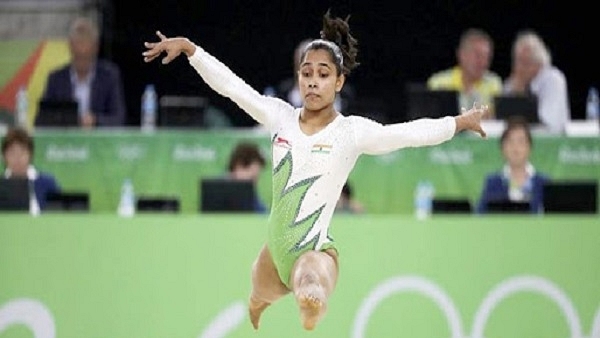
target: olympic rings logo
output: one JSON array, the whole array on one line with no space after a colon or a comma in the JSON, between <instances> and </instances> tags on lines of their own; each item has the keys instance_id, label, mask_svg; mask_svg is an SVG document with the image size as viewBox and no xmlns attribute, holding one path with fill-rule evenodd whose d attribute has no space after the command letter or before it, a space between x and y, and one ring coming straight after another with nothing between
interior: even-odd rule
<instances>
[{"instance_id":1,"label":"olympic rings logo","mask_svg":"<svg viewBox=\"0 0 600 338\"><path fill-rule=\"evenodd\" d=\"M432 299L445 315L449 325L452 338L483 338L485 325L493 310L502 300L515 293L522 292L535 292L547 297L556 304L566 319L570 333L570 338L586 338L583 334L580 319L576 309L569 298L560 288L550 281L541 277L527 275L511 277L503 281L487 294L480 305L475 315L473 325L471 329L471 335L467 336L463 330L460 314L452 300L439 286L427 279L419 276L403 276L392 278L381 283L365 298L356 315L352 332L352 338L364 338L369 319L381 301L397 293L410 292L418 292ZM600 338L600 306L594 317L591 332L589 338Z\"/></svg>"},{"instance_id":2,"label":"olympic rings logo","mask_svg":"<svg viewBox=\"0 0 600 338\"><path fill-rule=\"evenodd\" d=\"M34 338L56 338L56 331L54 319L51 313L43 303L33 299L20 298L10 301L0 308L0 334L12 325L20 324L28 328L32 331ZM246 308L244 302L238 301L229 306L213 319L209 326L205 328L198 338L221 338L226 337L228 333L234 330L241 325L246 316Z\"/></svg>"},{"instance_id":3,"label":"olympic rings logo","mask_svg":"<svg viewBox=\"0 0 600 338\"><path fill-rule=\"evenodd\" d=\"M486 295L476 312L470 336L466 335L463 329L460 313L450 297L435 283L423 277L410 275L391 278L379 284L367 295L356 314L351 334L353 338L365 338L368 323L374 311L383 300L398 293L417 292L431 299L445 315L451 332L451 338L483 338L486 324L495 307L503 300L516 293L523 292L531 292L538 293L550 299L556 304L566 320L570 333L570 338L600 338L600 306L596 312L593 319L591 331L589 336L584 336L579 316L576 309L567 295L557 285L542 277L526 275L512 277L501 282ZM0 307L0 334L12 324L23 324L32 331L35 338L55 338L56 331L53 317L51 313L41 302L30 299L15 299ZM243 325L246 315L245 305L244 301L236 301L222 311L198 337L203 338L219 338L226 337L228 333Z\"/></svg>"}]
</instances>

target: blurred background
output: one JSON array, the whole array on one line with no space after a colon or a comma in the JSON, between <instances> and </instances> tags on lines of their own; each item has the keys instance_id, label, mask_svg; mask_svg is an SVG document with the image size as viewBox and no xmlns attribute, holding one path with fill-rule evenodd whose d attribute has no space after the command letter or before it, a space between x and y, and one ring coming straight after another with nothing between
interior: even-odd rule
<instances>
[{"instance_id":1,"label":"blurred background","mask_svg":"<svg viewBox=\"0 0 600 338\"><path fill-rule=\"evenodd\" d=\"M600 87L600 66L595 11L591 4L560 1L325 1L321 0L277 1L0 0L0 134L3 138L3 174L0 189L0 338L31 337L205 337L429 337L476 338L491 337L600 338L600 228L598 186L600 179L600 124L587 118L588 89ZM251 265L263 244L272 193L271 137L235 104L212 91L182 56L167 66L143 62L144 41L156 41L156 29L168 36L186 36L223 62L255 89L263 93L293 75L293 53L300 40L319 37L323 14L330 8L334 16L349 16L352 33L359 41L358 67L346 81L355 90L355 101L344 113L367 115L383 123L407 122L406 85L425 82L432 73L455 66L459 35L472 26L488 31L495 43L491 69L505 79L511 71L511 47L518 30L533 28L546 42L555 65L566 74L572 121L592 122L594 132L581 135L534 133L532 143L521 135L532 154L527 160L555 184L543 209L521 204L501 205L487 216L475 212L489 173L502 173L506 165L500 135L505 125L490 124L488 139L464 133L441 145L359 158L329 230L339 244L342 274L325 318L313 333L302 330L293 298L288 296L265 312L260 330L254 333L246 315ZM67 34L71 21L79 15L95 18L100 28L99 57L114 62L121 71L126 112L122 125L99 128L80 128L76 125L45 128L34 125L49 73L70 61ZM142 127L142 95L151 83L160 101L160 114L191 105L186 119L200 106L207 115L206 102L216 114L215 128L194 125L187 119L146 131ZM234 150L241 141L251 141L257 166L255 185L210 185L233 176ZM40 172L25 171L25 180L10 183L7 150L14 144ZM29 182L38 179L37 173L51 174L63 191L46 195L45 206L32 202L38 193ZM204 210L203 199L214 201L223 197L244 199L244 205L228 205L222 210ZM8 131L17 124L30 134L7 138ZM262 202L260 213L246 202Z\"/></svg>"},{"instance_id":2,"label":"blurred background","mask_svg":"<svg viewBox=\"0 0 600 338\"><path fill-rule=\"evenodd\" d=\"M230 112L237 125L253 124L245 114L238 113L235 106L211 93L188 66L186 60L179 60L180 69L168 69L157 63L145 65L139 56L143 41L155 39L154 31L159 29L169 36L184 35L197 42L224 62L256 89L262 89L290 76L293 50L301 39L318 37L323 13L329 8L338 16L350 15L351 30L360 43L359 59L362 64L348 81L356 87L357 97L382 99L388 108L387 121L406 120L402 98L405 83L411 81L424 81L431 73L456 63L455 51L461 32L470 27L481 27L490 33L496 43L492 69L504 77L509 76L511 45L517 31L524 28L536 29L546 41L553 55L554 63L564 70L568 79L574 118L584 119L586 94L589 87L598 84L600 52L592 47L595 39L593 19L583 5L573 12L570 3L539 1L427 1L312 1L285 2L259 1L250 4L243 1L226 1L222 2L194 1L173 3L169 1L139 2L146 9L142 15L137 5L117 1L105 11L112 20L105 29L105 34L112 34L105 47L105 52L122 65L128 93L130 111L135 113L144 83L155 82L162 93L191 92L204 92ZM131 122L136 123L135 114L131 114Z\"/></svg>"},{"instance_id":3,"label":"blurred background","mask_svg":"<svg viewBox=\"0 0 600 338\"><path fill-rule=\"evenodd\" d=\"M37 39L66 35L69 18L76 13L87 12L97 13L102 29L101 56L115 61L122 70L128 110L127 124L139 125L140 98L146 83L155 83L159 94L190 94L207 96L239 126L254 125L253 121L228 100L213 93L198 77L182 57L169 67L162 67L159 63L145 64L142 60L143 42L156 39L154 32L159 29L168 36L183 35L202 45L258 90L278 83L292 74L292 53L301 39L318 37L323 13L330 8L333 14L344 17L350 15L351 30L360 43L359 60L362 65L356 69L349 80L356 90L357 98L382 100L386 110L385 119L390 122L405 120L404 85L408 82L422 82L435 71L449 67L456 62L455 51L461 32L470 27L484 28L494 38L495 50L491 68L504 78L509 74L512 42L518 30L531 27L542 36L551 51L554 63L565 72L568 81L573 119L585 118L585 100L589 86L598 86L600 52L594 47L595 39L593 10L581 4L574 10L571 3L539 1L429 1L301 1L287 2L253 1L251 5L243 1L138 1L133 2L68 0L1 0L0 36L3 40L22 37ZM8 72L10 68L3 67L0 73Z\"/></svg>"}]
</instances>

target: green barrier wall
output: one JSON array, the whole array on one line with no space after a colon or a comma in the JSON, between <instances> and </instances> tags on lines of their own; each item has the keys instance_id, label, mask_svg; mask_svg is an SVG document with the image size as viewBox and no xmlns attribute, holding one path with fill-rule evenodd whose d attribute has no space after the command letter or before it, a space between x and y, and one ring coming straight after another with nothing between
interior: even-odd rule
<instances>
[{"instance_id":1,"label":"green barrier wall","mask_svg":"<svg viewBox=\"0 0 600 338\"><path fill-rule=\"evenodd\" d=\"M250 267L266 236L265 216L137 215L129 220L110 215L66 215L46 214L36 218L2 214L0 218L0 338L107 337L149 338L224 337L324 337L331 338L430 337L474 338L491 337L600 338L600 223L597 217L434 217L421 223L411 217L389 215L334 218L331 235L338 242L340 253L340 280L330 301L328 314L313 332L302 331L296 306L290 295L265 311L259 332L253 331L246 314L246 302L250 289Z\"/></svg>"},{"instance_id":2,"label":"green barrier wall","mask_svg":"<svg viewBox=\"0 0 600 338\"><path fill-rule=\"evenodd\" d=\"M268 206L271 198L270 163L270 141L268 135L246 131L173 131L165 130L147 134L132 130L86 131L41 131L35 133L36 148L35 163L41 169L55 173L66 190L85 190L91 194L91 211L115 213L118 203L121 184L126 177L131 177L138 195L179 197L183 213L198 213L198 179L203 176L222 175L226 169L229 154L235 143L242 139L252 139L259 143L269 161L268 168L259 181L259 193ZM449 142L433 147L405 149L381 156L361 156L350 177L357 197L370 213L411 213L413 206L413 192L419 178L433 181L437 197L466 198L474 204L478 198L485 175L502 167L502 159L497 138L483 139L466 135L459 135ZM532 160L535 167L555 179L587 179L600 180L600 141L595 138L538 137L535 141Z\"/></svg>"}]
</instances>

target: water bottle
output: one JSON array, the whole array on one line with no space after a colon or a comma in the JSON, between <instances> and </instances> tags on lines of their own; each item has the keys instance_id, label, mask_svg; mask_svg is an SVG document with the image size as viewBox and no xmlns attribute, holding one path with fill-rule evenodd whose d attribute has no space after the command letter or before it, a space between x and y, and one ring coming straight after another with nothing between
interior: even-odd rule
<instances>
[{"instance_id":1,"label":"water bottle","mask_svg":"<svg viewBox=\"0 0 600 338\"><path fill-rule=\"evenodd\" d=\"M132 217L135 213L135 197L133 184L130 178L124 179L121 189L121 194L118 208L118 212L119 216L126 217Z\"/></svg>"},{"instance_id":2,"label":"water bottle","mask_svg":"<svg viewBox=\"0 0 600 338\"><path fill-rule=\"evenodd\" d=\"M600 106L600 99L598 89L595 87L590 87L588 93L586 105L586 116L587 120L598 120L599 116Z\"/></svg>"},{"instance_id":3,"label":"water bottle","mask_svg":"<svg viewBox=\"0 0 600 338\"><path fill-rule=\"evenodd\" d=\"M415 215L417 219L422 220L426 219L430 217L432 212L432 208L434 191L433 185L430 181L426 181L421 180L417 184L415 191L414 197Z\"/></svg>"},{"instance_id":4,"label":"water bottle","mask_svg":"<svg viewBox=\"0 0 600 338\"><path fill-rule=\"evenodd\" d=\"M29 213L30 215L35 217L40 215L41 211L35 192L34 182L33 180L29 180L29 187L28 187L30 199L29 197Z\"/></svg>"},{"instance_id":5,"label":"water bottle","mask_svg":"<svg viewBox=\"0 0 600 338\"><path fill-rule=\"evenodd\" d=\"M276 97L277 95L277 93L274 87L272 86L267 86L264 90L263 95L272 97Z\"/></svg>"},{"instance_id":6,"label":"water bottle","mask_svg":"<svg viewBox=\"0 0 600 338\"><path fill-rule=\"evenodd\" d=\"M27 90L24 85L19 87L16 95L15 108L15 123L18 127L27 128L28 103Z\"/></svg>"},{"instance_id":7,"label":"water bottle","mask_svg":"<svg viewBox=\"0 0 600 338\"><path fill-rule=\"evenodd\" d=\"M155 129L156 123L157 109L158 103L157 96L155 88L153 84L147 84L142 95L141 104L141 129L147 131L151 131Z\"/></svg>"}]
</instances>

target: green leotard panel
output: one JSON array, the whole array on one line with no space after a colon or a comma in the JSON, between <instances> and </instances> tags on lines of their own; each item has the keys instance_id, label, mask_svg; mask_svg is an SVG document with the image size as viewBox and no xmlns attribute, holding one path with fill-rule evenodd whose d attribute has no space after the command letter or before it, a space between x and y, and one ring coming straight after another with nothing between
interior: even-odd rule
<instances>
[{"instance_id":1,"label":"green leotard panel","mask_svg":"<svg viewBox=\"0 0 600 338\"><path fill-rule=\"evenodd\" d=\"M268 224L268 246L281 281L290 289L290 275L294 264L300 255L307 251L316 249L318 234L312 238L307 237L314 224L319 218L325 205L319 208L303 219L297 220L298 211L307 191L320 176L315 176L304 180L286 188L292 170L292 155L290 151L274 169L273 186L274 202ZM332 241L321 246L318 250L323 250L336 247Z\"/></svg>"}]
</instances>

